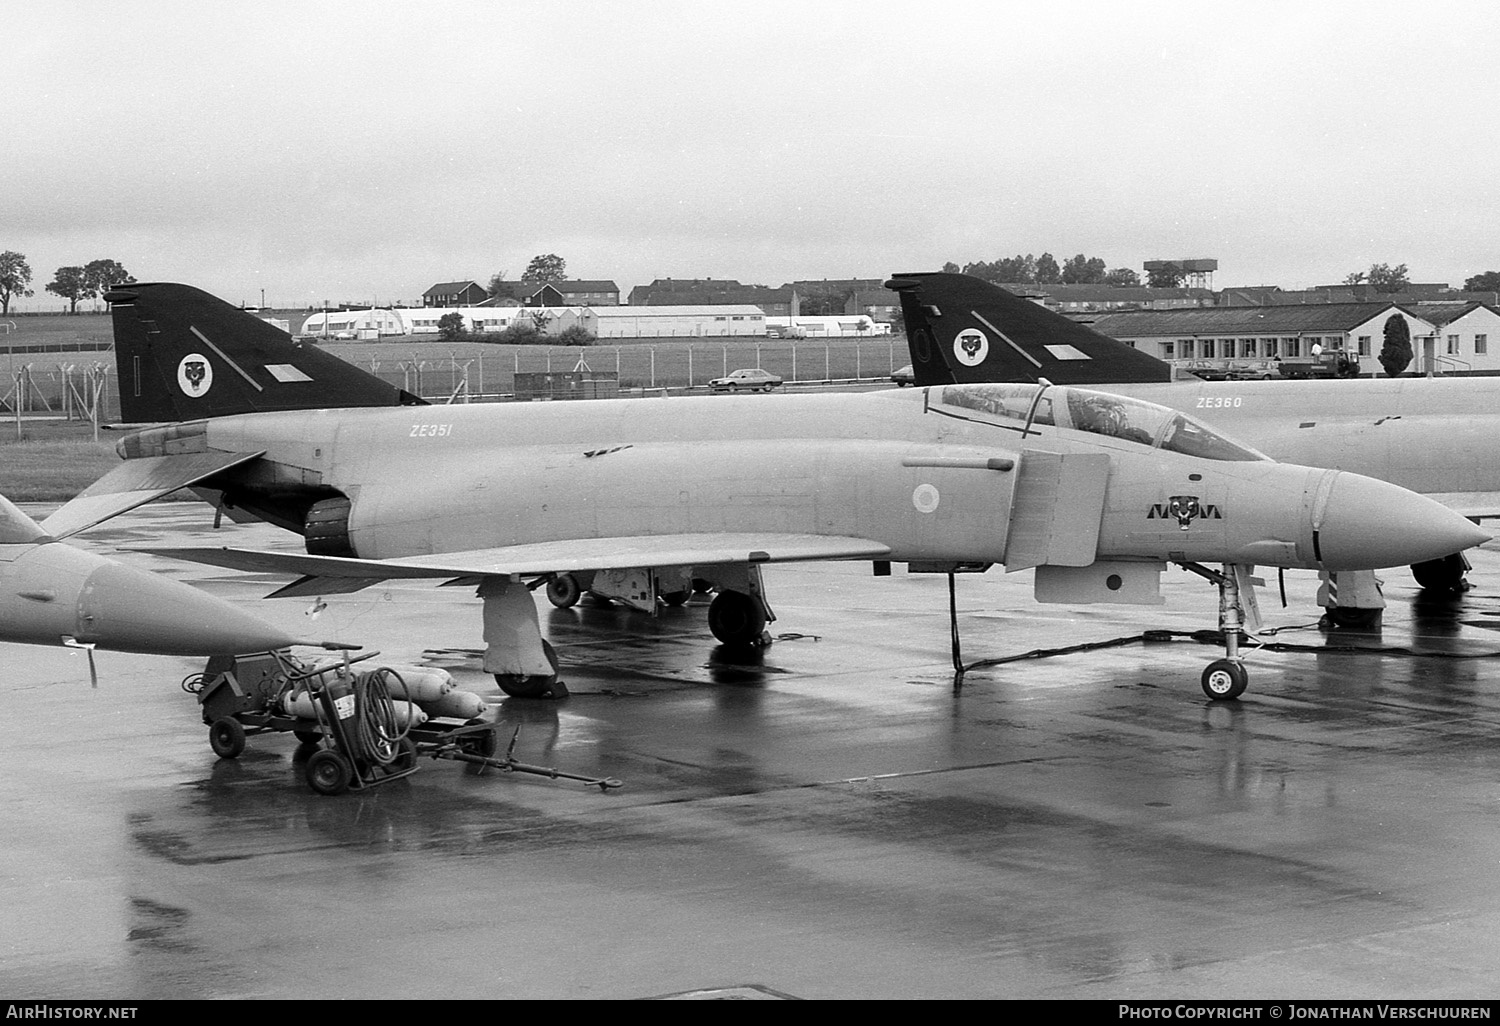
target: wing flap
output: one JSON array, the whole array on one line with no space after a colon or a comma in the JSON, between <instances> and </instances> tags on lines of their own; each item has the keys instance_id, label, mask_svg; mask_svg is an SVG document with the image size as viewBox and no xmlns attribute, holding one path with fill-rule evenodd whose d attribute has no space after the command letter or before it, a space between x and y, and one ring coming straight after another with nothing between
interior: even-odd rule
<instances>
[{"instance_id":1,"label":"wing flap","mask_svg":"<svg viewBox=\"0 0 1500 1026\"><path fill-rule=\"evenodd\" d=\"M891 553L888 545L867 539L799 534L746 534L689 534L559 540L424 556L379 560L225 548L146 548L138 551L238 570L297 574L301 577L337 581L340 590L350 591L386 580L512 575L531 576L557 572L645 567L885 558ZM279 594L311 594L317 586L312 581L299 580Z\"/></svg>"},{"instance_id":2,"label":"wing flap","mask_svg":"<svg viewBox=\"0 0 1500 1026\"><path fill-rule=\"evenodd\" d=\"M72 536L171 492L196 484L220 472L264 456L264 451L245 453L206 452L130 459L110 471L48 517L41 526L52 537L60 539Z\"/></svg>"}]
</instances>

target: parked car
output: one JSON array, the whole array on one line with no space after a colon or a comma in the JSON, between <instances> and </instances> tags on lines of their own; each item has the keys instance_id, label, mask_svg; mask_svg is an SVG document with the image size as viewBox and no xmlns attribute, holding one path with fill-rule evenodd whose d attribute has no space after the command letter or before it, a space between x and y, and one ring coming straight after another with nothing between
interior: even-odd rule
<instances>
[{"instance_id":1,"label":"parked car","mask_svg":"<svg viewBox=\"0 0 1500 1026\"><path fill-rule=\"evenodd\" d=\"M724 377L713 379L709 382L710 389L715 392L736 392L740 390L761 391L769 392L784 383L782 377L759 368L736 369Z\"/></svg>"},{"instance_id":2,"label":"parked car","mask_svg":"<svg viewBox=\"0 0 1500 1026\"><path fill-rule=\"evenodd\" d=\"M894 371L891 375L891 380L899 386L904 387L915 384L914 371L913 366L908 364Z\"/></svg>"}]
</instances>

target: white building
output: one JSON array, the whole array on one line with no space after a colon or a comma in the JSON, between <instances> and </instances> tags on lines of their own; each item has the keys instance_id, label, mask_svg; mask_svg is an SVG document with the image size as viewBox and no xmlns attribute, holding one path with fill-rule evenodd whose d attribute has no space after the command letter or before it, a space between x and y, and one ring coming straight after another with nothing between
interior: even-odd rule
<instances>
[{"instance_id":1,"label":"white building","mask_svg":"<svg viewBox=\"0 0 1500 1026\"><path fill-rule=\"evenodd\" d=\"M759 307L751 305L689 305L685 306L608 306L568 308L574 317L560 316L555 327L549 325L549 334L564 330L573 323L579 323L599 339L620 338L762 336L766 334L766 316Z\"/></svg>"},{"instance_id":2,"label":"white building","mask_svg":"<svg viewBox=\"0 0 1500 1026\"><path fill-rule=\"evenodd\" d=\"M407 329L400 316L403 311L384 309L321 311L306 318L299 334L306 336L325 337L339 339L373 339L385 336L407 334Z\"/></svg>"},{"instance_id":3,"label":"white building","mask_svg":"<svg viewBox=\"0 0 1500 1026\"><path fill-rule=\"evenodd\" d=\"M833 316L766 317L766 327L769 334L780 337L807 338L859 337L890 333L890 324L877 322L868 315L856 314Z\"/></svg>"}]
</instances>

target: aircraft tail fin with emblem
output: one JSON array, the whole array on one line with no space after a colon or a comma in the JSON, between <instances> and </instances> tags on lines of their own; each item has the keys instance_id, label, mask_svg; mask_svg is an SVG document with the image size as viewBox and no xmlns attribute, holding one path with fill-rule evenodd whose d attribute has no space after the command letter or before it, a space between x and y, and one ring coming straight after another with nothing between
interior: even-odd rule
<instances>
[{"instance_id":1,"label":"aircraft tail fin with emblem","mask_svg":"<svg viewBox=\"0 0 1500 1026\"><path fill-rule=\"evenodd\" d=\"M192 420L252 412L423 404L423 400L309 344L296 343L285 331L201 290L181 284L129 282L113 287L104 297L111 307L122 421L128 423L156 423Z\"/></svg>"},{"instance_id":2,"label":"aircraft tail fin with emblem","mask_svg":"<svg viewBox=\"0 0 1500 1026\"><path fill-rule=\"evenodd\" d=\"M896 274L885 286L900 294L916 386L979 382L1034 382L1043 377L1053 384L1098 385L1172 380L1171 365L1035 303L973 276L946 272Z\"/></svg>"}]
</instances>

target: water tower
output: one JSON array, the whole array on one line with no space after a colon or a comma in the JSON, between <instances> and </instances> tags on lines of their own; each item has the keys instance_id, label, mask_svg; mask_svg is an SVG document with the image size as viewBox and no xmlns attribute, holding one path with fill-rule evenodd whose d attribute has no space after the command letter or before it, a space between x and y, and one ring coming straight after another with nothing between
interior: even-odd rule
<instances>
[{"instance_id":1,"label":"water tower","mask_svg":"<svg viewBox=\"0 0 1500 1026\"><path fill-rule=\"evenodd\" d=\"M1154 272L1173 270L1180 274L1187 287L1211 289L1213 272L1217 270L1217 260L1210 258L1190 258L1175 260L1156 260L1146 261L1143 266L1148 275Z\"/></svg>"}]
</instances>

